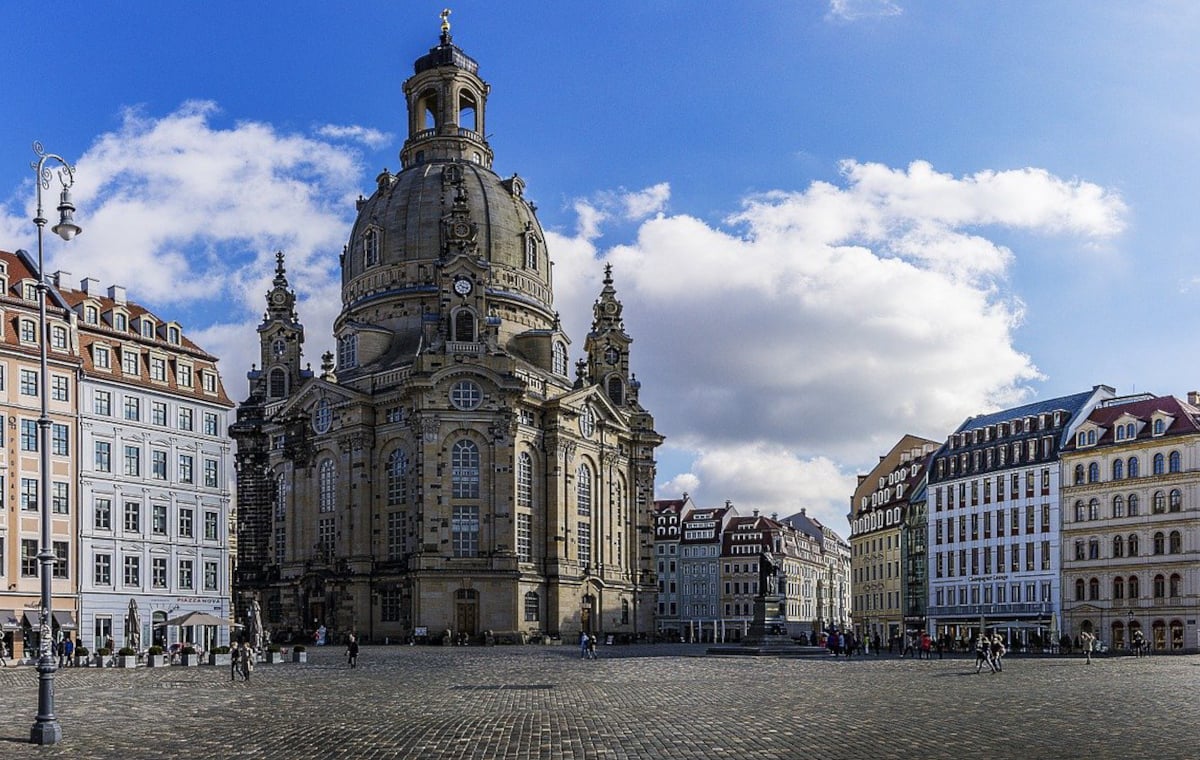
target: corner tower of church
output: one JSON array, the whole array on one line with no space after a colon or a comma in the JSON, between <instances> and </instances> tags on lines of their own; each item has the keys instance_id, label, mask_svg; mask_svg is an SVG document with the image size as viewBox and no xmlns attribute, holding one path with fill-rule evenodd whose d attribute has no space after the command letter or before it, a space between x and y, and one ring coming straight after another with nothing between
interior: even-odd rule
<instances>
[{"instance_id":1,"label":"corner tower of church","mask_svg":"<svg viewBox=\"0 0 1200 760\"><path fill-rule=\"evenodd\" d=\"M574 637L581 630L636 638L652 631L655 592L648 539L657 447L663 441L640 402L612 271L607 267L582 357L572 374L569 341L554 310L551 264L540 224L520 177L496 175L484 127L489 86L478 75L478 64L454 44L445 13L438 44L420 57L404 87L408 129L398 173L380 172L370 197L362 197L342 258L342 309L333 326L338 351L319 376L300 368L303 333L280 256L260 336L263 366L250 372L251 392L232 431L239 450L239 605L260 601L269 630L305 637L322 624L337 634L357 633L369 640L492 634L519 641L544 632Z\"/></svg>"}]
</instances>

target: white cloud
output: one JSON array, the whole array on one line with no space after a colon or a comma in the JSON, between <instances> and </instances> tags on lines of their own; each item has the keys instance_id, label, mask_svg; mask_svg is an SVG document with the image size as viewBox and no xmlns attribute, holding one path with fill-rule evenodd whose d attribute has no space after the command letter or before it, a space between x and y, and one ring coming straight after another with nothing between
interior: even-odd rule
<instances>
[{"instance_id":1,"label":"white cloud","mask_svg":"<svg viewBox=\"0 0 1200 760\"><path fill-rule=\"evenodd\" d=\"M355 154L324 141L297 134L285 134L262 122L242 122L226 127L214 125L220 110L212 102L190 102L164 117L151 117L133 109L125 112L119 129L101 136L77 162L74 198L84 232L68 246L47 246L47 270L66 269L76 279L93 276L105 284L125 284L130 298L163 314L184 321L181 312L199 313L203 322L214 314L220 323L184 326L203 348L221 357L223 374L230 395L237 399L245 397L244 373L258 357L255 332L274 270L274 252L284 249L291 283L303 297L303 318L311 327L309 356L317 366L340 301L338 257L348 233L363 172ZM32 250L32 192L27 209L0 208L0 231L13 232L9 239Z\"/></svg>"},{"instance_id":2,"label":"white cloud","mask_svg":"<svg viewBox=\"0 0 1200 760\"><path fill-rule=\"evenodd\" d=\"M856 21L865 19L891 17L899 15L903 12L899 5L891 0L830 0L826 18L831 20L846 21Z\"/></svg>"},{"instance_id":3,"label":"white cloud","mask_svg":"<svg viewBox=\"0 0 1200 760\"><path fill-rule=\"evenodd\" d=\"M1023 304L1005 281L1015 253L986 236L992 231L1016 230L1101 241L1123 230L1125 206L1117 194L1086 182L1063 180L1036 168L959 177L938 173L922 161L903 169L849 162L843 165L844 184L815 183L804 192L779 192L753 197L729 221L736 233L685 215L661 216L642 222L632 243L596 249L602 228L586 239L555 237L550 246L557 263L556 283L589 283L557 289L563 315L584 314L596 292L600 262L611 262L633 344L633 367L643 384L641 397L674 445L696 451L696 462L685 476L666 471L660 493L673 498L687 484L699 503L717 503L744 493L781 513L803 502L819 513L844 515L850 471L868 466L906 432L938 438L970 414L1022 403L1041 376L1031 358L1015 347L1013 333L1023 317ZM586 334L586 325L563 317L572 335Z\"/></svg>"},{"instance_id":4,"label":"white cloud","mask_svg":"<svg viewBox=\"0 0 1200 760\"><path fill-rule=\"evenodd\" d=\"M316 135L333 139L340 139L358 142L372 149L381 149L393 143L395 137L390 133L375 129L356 125L330 125L320 126L316 131Z\"/></svg>"}]
</instances>

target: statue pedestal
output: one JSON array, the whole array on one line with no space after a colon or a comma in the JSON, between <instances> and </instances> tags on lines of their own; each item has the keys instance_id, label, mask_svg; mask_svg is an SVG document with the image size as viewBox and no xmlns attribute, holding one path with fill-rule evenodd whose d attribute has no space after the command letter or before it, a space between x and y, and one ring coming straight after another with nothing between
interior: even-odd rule
<instances>
[{"instance_id":1,"label":"statue pedestal","mask_svg":"<svg viewBox=\"0 0 1200 760\"><path fill-rule=\"evenodd\" d=\"M797 645L788 634L786 623L786 599L782 594L769 593L755 598L754 605L754 617L747 636L741 644L709 647L706 654L715 655L769 656L782 657L825 657L829 653L822 647Z\"/></svg>"}]
</instances>

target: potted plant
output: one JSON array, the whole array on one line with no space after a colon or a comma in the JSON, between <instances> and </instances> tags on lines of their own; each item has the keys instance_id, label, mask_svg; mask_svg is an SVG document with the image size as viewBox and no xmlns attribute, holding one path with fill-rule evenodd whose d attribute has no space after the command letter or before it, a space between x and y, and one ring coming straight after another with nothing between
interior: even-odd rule
<instances>
[{"instance_id":1,"label":"potted plant","mask_svg":"<svg viewBox=\"0 0 1200 760\"><path fill-rule=\"evenodd\" d=\"M209 655L209 665L216 666L231 666L231 655L229 646L218 646L213 648Z\"/></svg>"},{"instance_id":2,"label":"potted plant","mask_svg":"<svg viewBox=\"0 0 1200 760\"><path fill-rule=\"evenodd\" d=\"M135 668L137 665L137 653L133 648L126 646L117 651L117 665L122 668Z\"/></svg>"},{"instance_id":3,"label":"potted plant","mask_svg":"<svg viewBox=\"0 0 1200 760\"><path fill-rule=\"evenodd\" d=\"M200 663L199 656L196 650L193 646L189 645L183 647L181 650L181 661L184 666L198 666Z\"/></svg>"},{"instance_id":4,"label":"potted plant","mask_svg":"<svg viewBox=\"0 0 1200 760\"><path fill-rule=\"evenodd\" d=\"M97 667L101 668L106 667L108 658L111 656L111 650L106 647L101 647L97 649L95 662Z\"/></svg>"},{"instance_id":5,"label":"potted plant","mask_svg":"<svg viewBox=\"0 0 1200 760\"><path fill-rule=\"evenodd\" d=\"M147 667L164 667L166 664L166 659L163 648L158 645L152 645L147 652L146 661Z\"/></svg>"},{"instance_id":6,"label":"potted plant","mask_svg":"<svg viewBox=\"0 0 1200 760\"><path fill-rule=\"evenodd\" d=\"M283 661L283 657L280 645L276 644L270 644L267 649L267 655L266 662L269 664L281 664Z\"/></svg>"},{"instance_id":7,"label":"potted plant","mask_svg":"<svg viewBox=\"0 0 1200 760\"><path fill-rule=\"evenodd\" d=\"M305 645L297 644L292 647L292 661L298 663L307 663L307 653Z\"/></svg>"},{"instance_id":8,"label":"potted plant","mask_svg":"<svg viewBox=\"0 0 1200 760\"><path fill-rule=\"evenodd\" d=\"M88 667L90 664L90 651L85 647L80 646L75 649L76 666L81 667Z\"/></svg>"}]
</instances>

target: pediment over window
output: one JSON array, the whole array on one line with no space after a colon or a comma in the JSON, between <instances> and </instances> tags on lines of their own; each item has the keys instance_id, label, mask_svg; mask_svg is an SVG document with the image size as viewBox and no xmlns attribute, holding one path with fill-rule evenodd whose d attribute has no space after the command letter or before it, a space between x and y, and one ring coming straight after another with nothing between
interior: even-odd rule
<instances>
[{"instance_id":1,"label":"pediment over window","mask_svg":"<svg viewBox=\"0 0 1200 760\"><path fill-rule=\"evenodd\" d=\"M1150 423L1152 436L1160 436L1166 433L1174 422L1175 416L1160 410L1152 413Z\"/></svg>"}]
</instances>

